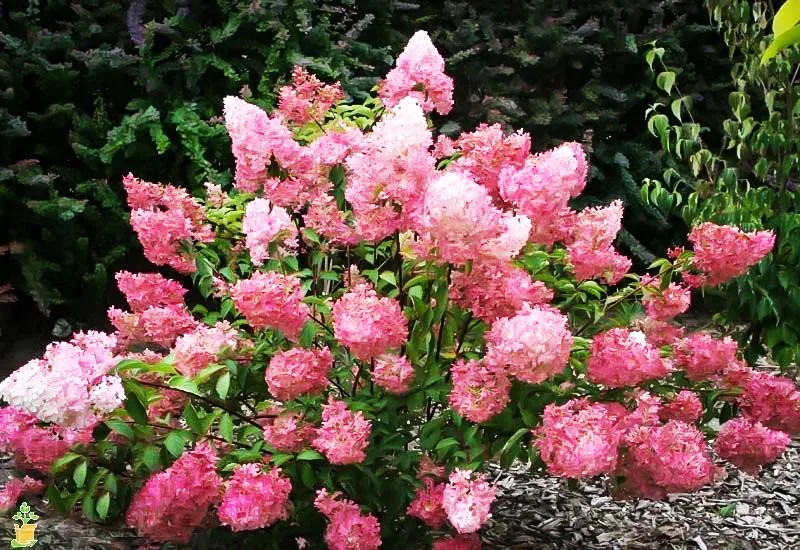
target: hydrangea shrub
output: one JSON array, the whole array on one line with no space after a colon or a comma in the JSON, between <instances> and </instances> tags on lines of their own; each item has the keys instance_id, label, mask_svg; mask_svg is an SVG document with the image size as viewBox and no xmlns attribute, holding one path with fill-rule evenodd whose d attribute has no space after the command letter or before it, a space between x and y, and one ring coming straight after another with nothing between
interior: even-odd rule
<instances>
[{"instance_id":1,"label":"hydrangea shrub","mask_svg":"<svg viewBox=\"0 0 800 550\"><path fill-rule=\"evenodd\" d=\"M800 393L791 380L746 366L731 339L704 332L687 334L674 318L689 308L692 288L737 277L769 253L774 239L770 232L744 233L734 227L703 224L692 231L693 250L674 249L647 277L629 273L631 262L613 247L623 211L620 203L574 211L570 202L584 189L588 168L582 148L572 142L533 156L530 135L484 124L454 140L434 133L428 114L451 110L453 87L440 56L424 31L416 34L372 99L360 104L343 103L341 90L297 68L293 85L280 91L278 109L270 114L236 96L223 101L236 167L235 185L229 190L210 184L204 201L172 186L125 177L132 226L153 264L190 276L203 300L190 307L182 283L156 272L116 275L131 309L108 311L114 334L88 332L54 345L0 384L0 396L10 405L0 410L0 450L13 452L20 470L33 476L9 486L0 496L4 506L26 492L46 490L50 504L65 512L79 506L91 521L120 517L140 535L154 542L190 543L196 536L237 537L262 547L397 548L424 540L440 550L481 548L479 533L489 517L496 490L481 470L488 461L528 461L552 475L573 479L608 476L618 497L662 498L668 493L698 490L721 477L725 461L750 473L777 459L800 428Z\"/></svg>"}]
</instances>

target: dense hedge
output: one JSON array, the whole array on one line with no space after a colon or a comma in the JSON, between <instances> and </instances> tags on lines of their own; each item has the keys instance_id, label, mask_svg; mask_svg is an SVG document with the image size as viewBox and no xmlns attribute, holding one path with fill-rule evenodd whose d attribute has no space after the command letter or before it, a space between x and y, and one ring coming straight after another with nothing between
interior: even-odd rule
<instances>
[{"instance_id":1,"label":"dense hedge","mask_svg":"<svg viewBox=\"0 0 800 550\"><path fill-rule=\"evenodd\" d=\"M135 269L142 257L125 222L119 182L123 171L197 190L205 180L224 182L230 180L229 142L219 121L219 98L231 93L248 95L267 108L273 103L275 86L285 80L293 63L308 65L318 75L342 81L349 94L359 97L371 88L415 29L426 28L445 57L459 91L449 132L472 128L482 119L525 128L537 137L533 147L543 149L564 140L582 140L592 154L593 171L588 196L604 201L622 196L629 207L621 245L641 261L670 241L670 222L639 200L637 182L659 170L660 150L645 134L642 113L655 94L640 47L656 36L695 78L694 94L714 113L716 77L726 83L727 58L720 54L704 8L694 2L549 2L541 1L420 3L352 0L304 0L129 2L89 0L76 5L65 1L3 3L0 24L0 108L4 145L0 154L0 216L13 229L0 240L19 242L23 250L1 257L2 271L21 293L31 295L44 313L97 324L109 299L109 275L124 265Z\"/></svg>"}]
</instances>

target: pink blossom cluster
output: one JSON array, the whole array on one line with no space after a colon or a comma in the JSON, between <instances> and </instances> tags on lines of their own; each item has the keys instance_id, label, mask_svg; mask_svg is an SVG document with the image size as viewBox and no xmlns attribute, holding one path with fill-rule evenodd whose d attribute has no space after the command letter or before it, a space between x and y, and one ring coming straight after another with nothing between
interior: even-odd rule
<instances>
[{"instance_id":1,"label":"pink blossom cluster","mask_svg":"<svg viewBox=\"0 0 800 550\"><path fill-rule=\"evenodd\" d=\"M238 332L226 321L220 321L213 326L199 325L192 331L177 338L173 350L175 358L175 368L182 374L189 377L194 377L202 370L217 360L224 351L232 351L236 349L238 344Z\"/></svg>"},{"instance_id":2,"label":"pink blossom cluster","mask_svg":"<svg viewBox=\"0 0 800 550\"><path fill-rule=\"evenodd\" d=\"M597 278L611 284L617 283L631 268L631 260L617 253L612 243L620 229L623 211L622 202L618 200L605 207L593 207L587 208L577 214L568 244L568 254L575 271L576 278L580 280Z\"/></svg>"},{"instance_id":3,"label":"pink blossom cluster","mask_svg":"<svg viewBox=\"0 0 800 550\"><path fill-rule=\"evenodd\" d=\"M453 80L444 73L445 63L426 31L417 31L412 37L401 54L397 57L395 66L387 75L385 80L380 83L378 93L380 98L386 106L393 107L404 98L409 96L417 99L426 113L435 110L444 115L450 112L453 104Z\"/></svg>"},{"instance_id":4,"label":"pink blossom cluster","mask_svg":"<svg viewBox=\"0 0 800 550\"><path fill-rule=\"evenodd\" d=\"M414 368L405 356L390 354L384 354L375 358L375 365L372 371L371 376L374 383L388 392L398 395L401 395L409 391L415 373Z\"/></svg>"},{"instance_id":5,"label":"pink blossom cluster","mask_svg":"<svg viewBox=\"0 0 800 550\"><path fill-rule=\"evenodd\" d=\"M44 491L45 486L43 482L27 476L23 478L16 478L10 479L2 490L0 490L0 514L4 514L14 507L19 499L24 495L29 496L39 494Z\"/></svg>"},{"instance_id":6,"label":"pink blossom cluster","mask_svg":"<svg viewBox=\"0 0 800 550\"><path fill-rule=\"evenodd\" d=\"M507 263L478 263L473 265L469 273L458 271L452 273L449 294L450 299L454 304L471 311L474 316L490 324L502 317L511 317L526 304L533 305L548 303L553 297L553 293L542 281L534 281L526 271Z\"/></svg>"},{"instance_id":7,"label":"pink blossom cluster","mask_svg":"<svg viewBox=\"0 0 800 550\"><path fill-rule=\"evenodd\" d=\"M304 423L302 419L298 413L288 412L282 412L271 421L264 426L263 431L264 440L273 447L282 452L289 453L294 453L298 452L303 448L309 445L316 435L316 428L310 424Z\"/></svg>"},{"instance_id":8,"label":"pink blossom cluster","mask_svg":"<svg viewBox=\"0 0 800 550\"><path fill-rule=\"evenodd\" d=\"M350 464L363 462L366 457L365 451L368 445L368 441L371 431L371 422L365 418L361 411L354 413L348 410L345 402L336 400L331 394L328 400L327 404L322 406L322 423L311 445L325 455L331 464Z\"/></svg>"},{"instance_id":9,"label":"pink blossom cluster","mask_svg":"<svg viewBox=\"0 0 800 550\"><path fill-rule=\"evenodd\" d=\"M287 351L280 351L273 356L265 373L265 378L270 394L280 401L288 401L303 395L319 393L329 385L328 374L334 362L329 348L325 347L321 349L313 349L293 348Z\"/></svg>"},{"instance_id":10,"label":"pink blossom cluster","mask_svg":"<svg viewBox=\"0 0 800 550\"><path fill-rule=\"evenodd\" d=\"M316 76L311 74L303 67L295 65L292 74L292 85L280 88L278 102L278 111L288 121L297 125L301 125L314 121L321 124L331 106L343 99L344 94L339 83L331 84L323 84Z\"/></svg>"},{"instance_id":11,"label":"pink blossom cluster","mask_svg":"<svg viewBox=\"0 0 800 550\"><path fill-rule=\"evenodd\" d=\"M19 469L27 469L46 474L54 462L63 455L74 445L91 443L93 426L88 426L82 429L68 428L57 425L51 425L44 427L40 427L36 417L12 406L0 408L0 452L8 452L13 454Z\"/></svg>"},{"instance_id":12,"label":"pink blossom cluster","mask_svg":"<svg viewBox=\"0 0 800 550\"><path fill-rule=\"evenodd\" d=\"M168 265L179 272L190 273L195 271L194 259L182 249L182 243L189 241L208 242L214 240L214 236L210 226L206 225L204 208L184 190L170 185L163 186L137 179L129 173L122 181L128 196L128 204L131 209L130 224L137 234L147 259L156 265Z\"/></svg>"},{"instance_id":13,"label":"pink blossom cluster","mask_svg":"<svg viewBox=\"0 0 800 550\"><path fill-rule=\"evenodd\" d=\"M448 537L434 541L432 548L432 550L481 550L482 546L480 536L476 533L470 533L472 534L467 534Z\"/></svg>"},{"instance_id":14,"label":"pink blossom cluster","mask_svg":"<svg viewBox=\"0 0 800 550\"><path fill-rule=\"evenodd\" d=\"M366 361L379 356L391 349L397 349L405 343L408 335L407 321L397 301L389 298L380 297L372 286L367 283L359 283L350 288L344 295L335 302L332 308L333 326L336 339L342 344L348 347L356 358Z\"/></svg>"},{"instance_id":15,"label":"pink blossom cluster","mask_svg":"<svg viewBox=\"0 0 800 550\"><path fill-rule=\"evenodd\" d=\"M254 329L269 328L280 330L288 338L296 340L311 312L310 308L302 302L303 296L300 279L292 275L283 275L276 272L255 272L247 279L240 280L230 287L230 295L236 307Z\"/></svg>"},{"instance_id":16,"label":"pink blossom cluster","mask_svg":"<svg viewBox=\"0 0 800 550\"><path fill-rule=\"evenodd\" d=\"M217 453L208 445L201 443L194 450L186 452L164 471L152 475L134 495L126 516L127 525L135 530L140 536L144 536L153 541L186 544L190 541L193 531L204 523L211 507L219 503L223 481L216 472Z\"/></svg>"},{"instance_id":17,"label":"pink blossom cluster","mask_svg":"<svg viewBox=\"0 0 800 550\"><path fill-rule=\"evenodd\" d=\"M289 496L292 488L291 480L281 475L280 468L273 468L268 472L264 472L259 464L247 463L236 468L231 479L225 482L223 495L217 511L220 523L230 527L234 532L264 528L280 520L288 519Z\"/></svg>"},{"instance_id":18,"label":"pink blossom cluster","mask_svg":"<svg viewBox=\"0 0 800 550\"><path fill-rule=\"evenodd\" d=\"M271 204L269 200L261 198L255 198L246 205L244 217L242 223L242 229L246 237L245 243L249 251L252 262L259 267L264 261L270 258L270 244L274 243L279 254L284 254L288 251L297 247L297 229L288 212L284 209Z\"/></svg>"},{"instance_id":19,"label":"pink blossom cluster","mask_svg":"<svg viewBox=\"0 0 800 550\"><path fill-rule=\"evenodd\" d=\"M661 407L659 413L662 419L666 421L671 419L681 421L690 424L697 422L701 417L703 413L703 406L697 394L688 390L682 390L670 401Z\"/></svg>"},{"instance_id":20,"label":"pink blossom cluster","mask_svg":"<svg viewBox=\"0 0 800 550\"><path fill-rule=\"evenodd\" d=\"M132 311L140 313L151 307L157 307L173 305L183 305L186 290L179 282L166 278L159 273L133 273L126 271L118 271L115 276L119 290L123 293Z\"/></svg>"},{"instance_id":21,"label":"pink blossom cluster","mask_svg":"<svg viewBox=\"0 0 800 550\"><path fill-rule=\"evenodd\" d=\"M800 433L800 391L791 379L767 372L748 369L741 369L737 372L730 373L728 382L741 388L741 394L737 397L737 402L743 415L762 424L770 429L783 431L794 435ZM738 378L738 380L733 380L729 378Z\"/></svg>"},{"instance_id":22,"label":"pink blossom cluster","mask_svg":"<svg viewBox=\"0 0 800 550\"><path fill-rule=\"evenodd\" d=\"M660 357L659 350L647 341L644 333L623 328L614 328L596 335L593 340L591 348L591 355L587 363L587 376L592 382L605 385L612 388L637 385L645 381L665 377L669 371L668 363Z\"/></svg>"},{"instance_id":23,"label":"pink blossom cluster","mask_svg":"<svg viewBox=\"0 0 800 550\"><path fill-rule=\"evenodd\" d=\"M553 475L572 478L586 478L614 471L617 465L618 450L623 431L619 411L612 406L600 403L591 403L586 399L574 399L561 406L550 404L544 410L542 425L534 431L535 443L542 459L548 467L548 472Z\"/></svg>"},{"instance_id":24,"label":"pink blossom cluster","mask_svg":"<svg viewBox=\"0 0 800 550\"><path fill-rule=\"evenodd\" d=\"M468 361L460 360L451 366L452 388L449 397L449 404L457 412L472 422L481 423L485 422L501 412L509 402L510 396L511 383L504 368L473 360Z\"/></svg>"},{"instance_id":25,"label":"pink blossom cluster","mask_svg":"<svg viewBox=\"0 0 800 550\"><path fill-rule=\"evenodd\" d=\"M449 521L459 534L472 533L477 532L491 516L491 506L495 499L496 492L493 486L487 482L483 474L476 474L468 470L455 469L450 475L442 496L442 505Z\"/></svg>"},{"instance_id":26,"label":"pink blossom cluster","mask_svg":"<svg viewBox=\"0 0 800 550\"><path fill-rule=\"evenodd\" d=\"M573 337L567 326L568 320L559 310L545 306L530 306L526 304L515 316L502 318L495 321L486 337L487 347L485 361L487 365L506 370L508 374L523 382L537 384L563 371L568 361L573 341Z\"/></svg>"},{"instance_id":27,"label":"pink blossom cluster","mask_svg":"<svg viewBox=\"0 0 800 550\"><path fill-rule=\"evenodd\" d=\"M116 340L113 336L98 332L77 333L69 342L50 343L41 359L31 360L0 383L0 395L8 404L33 415L41 421L54 423L67 427L83 428L96 423L99 418L122 405L125 396L120 377L107 374L122 359L115 354Z\"/></svg>"},{"instance_id":28,"label":"pink blossom cluster","mask_svg":"<svg viewBox=\"0 0 800 550\"><path fill-rule=\"evenodd\" d=\"M720 457L732 463L740 469L753 475L758 475L763 465L771 463L778 459L786 449L791 440L790 436L784 432L767 428L759 422L743 417L739 417L726 422L722 427L715 441L715 450Z\"/></svg>"},{"instance_id":29,"label":"pink blossom cluster","mask_svg":"<svg viewBox=\"0 0 800 550\"><path fill-rule=\"evenodd\" d=\"M775 235L770 231L756 231L747 233L734 226L720 225L709 222L705 222L693 228L687 237L692 244L694 252L693 265L706 276L705 282L710 285L717 285L725 282L734 277L744 274L750 268L771 252L775 242Z\"/></svg>"},{"instance_id":30,"label":"pink blossom cluster","mask_svg":"<svg viewBox=\"0 0 800 550\"><path fill-rule=\"evenodd\" d=\"M429 527L433 529L441 529L447 521L447 515L443 506L443 497L446 483L438 483L429 478L425 478L423 487L418 488L414 499L408 507L406 513L410 516L418 518L422 521Z\"/></svg>"},{"instance_id":31,"label":"pink blossom cluster","mask_svg":"<svg viewBox=\"0 0 800 550\"><path fill-rule=\"evenodd\" d=\"M695 381L718 378L731 367L739 365L737 357L737 343L728 336L720 339L714 337L708 332L701 331L693 333L676 343L673 348L676 366L684 371L688 379Z\"/></svg>"},{"instance_id":32,"label":"pink blossom cluster","mask_svg":"<svg viewBox=\"0 0 800 550\"><path fill-rule=\"evenodd\" d=\"M648 342L658 347L673 344L685 336L685 332L684 328L668 321L662 321L656 320L648 316L644 316L633 320L632 327L636 330L642 331L645 335Z\"/></svg>"},{"instance_id":33,"label":"pink blossom cluster","mask_svg":"<svg viewBox=\"0 0 800 550\"><path fill-rule=\"evenodd\" d=\"M314 503L316 507L330 521L325 532L325 541L330 550L375 550L381 546L380 531L380 525L376 517L371 514L363 515L356 503L346 499L340 499L338 493L331 495L324 489L319 489Z\"/></svg>"},{"instance_id":34,"label":"pink blossom cluster","mask_svg":"<svg viewBox=\"0 0 800 550\"><path fill-rule=\"evenodd\" d=\"M641 280L642 289L644 294L642 301L648 316L656 320L667 321L687 311L691 302L691 289L676 283L670 283L662 290L661 282L658 278L648 275L644 275Z\"/></svg>"}]
</instances>

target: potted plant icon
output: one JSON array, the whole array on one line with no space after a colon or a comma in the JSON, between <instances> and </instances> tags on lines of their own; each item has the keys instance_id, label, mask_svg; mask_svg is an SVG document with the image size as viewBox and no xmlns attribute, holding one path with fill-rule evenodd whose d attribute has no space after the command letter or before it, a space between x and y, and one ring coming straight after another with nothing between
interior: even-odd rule
<instances>
[{"instance_id":1,"label":"potted plant icon","mask_svg":"<svg viewBox=\"0 0 800 550\"><path fill-rule=\"evenodd\" d=\"M11 548L17 548L32 547L37 542L33 535L36 527L36 523L32 523L39 519L39 516L31 510L30 506L24 501L20 506L18 511L12 518L15 522L14 526L15 530L15 539L11 541ZM20 524L15 523L20 521Z\"/></svg>"}]
</instances>

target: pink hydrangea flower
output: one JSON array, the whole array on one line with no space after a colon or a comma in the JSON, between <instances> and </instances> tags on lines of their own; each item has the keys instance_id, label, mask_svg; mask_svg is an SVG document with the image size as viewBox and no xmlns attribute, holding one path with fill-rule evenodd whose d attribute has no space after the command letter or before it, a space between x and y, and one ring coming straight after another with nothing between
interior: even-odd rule
<instances>
[{"instance_id":1,"label":"pink hydrangea flower","mask_svg":"<svg viewBox=\"0 0 800 550\"><path fill-rule=\"evenodd\" d=\"M143 181L129 174L122 181L128 195L128 203L131 209L130 223L137 235L148 260L157 265L168 265L179 272L190 273L195 271L194 259L181 249L183 241L209 242L215 239L212 230L205 222L205 209L184 190L170 185L164 186Z\"/></svg>"},{"instance_id":2,"label":"pink hydrangea flower","mask_svg":"<svg viewBox=\"0 0 800 550\"><path fill-rule=\"evenodd\" d=\"M200 444L192 451L186 452L167 469L151 476L140 490L134 495L126 516L126 523L140 535L154 541L186 544L190 541L193 531L204 523L210 508L219 501L223 481L216 472L217 455L212 448L204 444Z\"/></svg>"},{"instance_id":3,"label":"pink hydrangea flower","mask_svg":"<svg viewBox=\"0 0 800 550\"><path fill-rule=\"evenodd\" d=\"M462 154L450 164L448 169L463 172L470 175L474 180L485 187L495 201L502 199L508 201L508 197L503 197L498 185L504 171L522 168L530 154L531 142L530 134L519 131L506 136L500 124L487 125L483 122L472 132L463 132L452 145ZM445 146L437 141L437 145L441 149ZM451 150L447 156L451 155L456 150ZM440 154L447 151L446 147Z\"/></svg>"},{"instance_id":4,"label":"pink hydrangea flower","mask_svg":"<svg viewBox=\"0 0 800 550\"><path fill-rule=\"evenodd\" d=\"M747 418L737 417L725 423L722 427L715 441L715 450L720 457L730 462L742 470L752 475L759 475L762 466L776 461L784 452L791 441L791 437L784 432L767 428L759 422L755 422Z\"/></svg>"},{"instance_id":5,"label":"pink hydrangea flower","mask_svg":"<svg viewBox=\"0 0 800 550\"><path fill-rule=\"evenodd\" d=\"M631 331L625 328L614 328L596 335L591 345L591 355L587 363L587 376L592 382L605 385L612 388L637 385L647 380L661 378L667 375L669 371L669 365L660 356L659 350L647 342L644 333L637 331Z\"/></svg>"},{"instance_id":6,"label":"pink hydrangea flower","mask_svg":"<svg viewBox=\"0 0 800 550\"><path fill-rule=\"evenodd\" d=\"M303 395L318 393L325 389L329 383L327 376L333 364L331 350L326 347L321 349L313 349L293 348L287 351L279 352L273 356L265 373L265 379L271 395L281 401L288 401Z\"/></svg>"},{"instance_id":7,"label":"pink hydrangea flower","mask_svg":"<svg viewBox=\"0 0 800 550\"><path fill-rule=\"evenodd\" d=\"M303 67L295 64L292 74L292 85L283 87L279 90L278 105L278 110L284 118L294 124L301 126L312 121L322 123L332 105L344 99L344 94L339 83L329 84L322 83L316 76L311 74Z\"/></svg>"},{"instance_id":8,"label":"pink hydrangea flower","mask_svg":"<svg viewBox=\"0 0 800 550\"><path fill-rule=\"evenodd\" d=\"M455 264L463 264L470 260L489 258L505 261L517 255L527 241L530 230L530 220L523 216L513 216L495 207L487 188L473 181L468 175L453 171L448 171L428 184L422 207L421 225L430 236L440 258Z\"/></svg>"},{"instance_id":9,"label":"pink hydrangea flower","mask_svg":"<svg viewBox=\"0 0 800 550\"><path fill-rule=\"evenodd\" d=\"M242 229L246 237L245 243L250 253L251 259L255 265L260 266L266 260L270 258L270 252L269 248L271 243L277 243L279 254L286 254L287 250L297 248L297 229L288 213L285 209L272 205L267 199L257 198L246 204L244 217L242 223Z\"/></svg>"},{"instance_id":10,"label":"pink hydrangea flower","mask_svg":"<svg viewBox=\"0 0 800 550\"><path fill-rule=\"evenodd\" d=\"M595 278L601 279L610 284L616 284L630 268L631 261L617 252L613 247L612 243L621 228L623 209L622 201L617 200L604 207L589 207L578 213L575 219L568 245L569 258L575 270L576 278L580 280Z\"/></svg>"},{"instance_id":11,"label":"pink hydrangea flower","mask_svg":"<svg viewBox=\"0 0 800 550\"><path fill-rule=\"evenodd\" d=\"M287 453L296 453L312 442L316 434L316 429L312 425L303 423L298 413L285 412L278 415L269 423L264 426L263 431L264 440L270 445L279 451Z\"/></svg>"},{"instance_id":12,"label":"pink hydrangea flower","mask_svg":"<svg viewBox=\"0 0 800 550\"><path fill-rule=\"evenodd\" d=\"M115 276L120 291L124 294L131 309L135 313L140 313L151 307L157 307L174 305L179 306L184 304L184 295L187 291L179 282L165 278L160 273L133 273L125 271L118 271Z\"/></svg>"},{"instance_id":13,"label":"pink hydrangea flower","mask_svg":"<svg viewBox=\"0 0 800 550\"><path fill-rule=\"evenodd\" d=\"M737 353L737 345L734 340L727 336L721 339L715 338L709 333L701 331L693 333L677 343L674 347L674 352L676 365L685 372L687 378L693 381L700 381L721 376L723 372L731 366L738 364Z\"/></svg>"},{"instance_id":14,"label":"pink hydrangea flower","mask_svg":"<svg viewBox=\"0 0 800 550\"><path fill-rule=\"evenodd\" d=\"M618 283L630 270L632 263L630 259L620 254L611 246L599 248L590 248L585 242L579 241L568 246L569 258L574 270L576 279L581 280L596 279L611 285Z\"/></svg>"},{"instance_id":15,"label":"pink hydrangea flower","mask_svg":"<svg viewBox=\"0 0 800 550\"><path fill-rule=\"evenodd\" d=\"M315 505L329 520L325 535L325 541L330 550L375 550L381 546L380 533L380 525L376 517L371 514L363 515L355 503L346 499L338 500L336 495L328 495L326 490L320 489L317 494Z\"/></svg>"},{"instance_id":16,"label":"pink hydrangea flower","mask_svg":"<svg viewBox=\"0 0 800 550\"><path fill-rule=\"evenodd\" d=\"M635 320L632 327L643 332L644 332L647 339L652 345L659 347L673 344L684 337L685 332L684 328L667 321L659 321L647 316L643 316Z\"/></svg>"},{"instance_id":17,"label":"pink hydrangea flower","mask_svg":"<svg viewBox=\"0 0 800 550\"><path fill-rule=\"evenodd\" d=\"M507 263L475 263L468 274L460 271L454 271L451 276L451 283L449 291L450 300L458 306L471 311L474 316L490 324L502 317L511 317L526 303L533 305L548 303L553 297L553 292L540 281L533 281L528 273Z\"/></svg>"},{"instance_id":18,"label":"pink hydrangea flower","mask_svg":"<svg viewBox=\"0 0 800 550\"><path fill-rule=\"evenodd\" d=\"M734 277L744 274L749 268L757 263L771 251L775 242L775 235L770 231L758 231L746 233L736 227L705 222L693 228L687 237L693 246L694 252L693 264L708 276L707 285L717 285L723 283Z\"/></svg>"},{"instance_id":19,"label":"pink hydrangea flower","mask_svg":"<svg viewBox=\"0 0 800 550\"><path fill-rule=\"evenodd\" d=\"M393 299L380 297L368 283L359 283L350 288L344 295L335 302L332 308L333 326L336 339L342 344L348 347L356 358L366 361L383 354L389 350L398 348L405 343L408 335L407 321L397 301Z\"/></svg>"},{"instance_id":20,"label":"pink hydrangea flower","mask_svg":"<svg viewBox=\"0 0 800 550\"><path fill-rule=\"evenodd\" d=\"M415 373L413 367L405 356L401 356L389 354L383 354L375 359L375 366L372 371L372 379L374 383L389 392L394 394L401 395L409 391Z\"/></svg>"},{"instance_id":21,"label":"pink hydrangea flower","mask_svg":"<svg viewBox=\"0 0 800 550\"><path fill-rule=\"evenodd\" d=\"M10 480L0 492L0 513L4 513L12 509L23 495L34 495L39 494L44 491L45 486L43 482L27 476L23 478L14 478Z\"/></svg>"},{"instance_id":22,"label":"pink hydrangea flower","mask_svg":"<svg viewBox=\"0 0 800 550\"><path fill-rule=\"evenodd\" d=\"M249 463L240 466L234 470L232 478L226 482L223 496L217 512L221 524L230 527L234 532L264 528L280 520L288 519L289 495L292 488L291 480L281 475L280 468L275 468L265 473L259 464Z\"/></svg>"},{"instance_id":23,"label":"pink hydrangea flower","mask_svg":"<svg viewBox=\"0 0 800 550\"><path fill-rule=\"evenodd\" d=\"M416 496L407 509L407 515L418 518L428 526L434 529L438 529L442 528L447 520L447 515L443 507L443 496L445 487L445 483L437 483L428 478L425 481L425 486L417 489Z\"/></svg>"},{"instance_id":24,"label":"pink hydrangea flower","mask_svg":"<svg viewBox=\"0 0 800 550\"><path fill-rule=\"evenodd\" d=\"M495 499L495 489L486 480L482 474L478 474L473 477L473 471L456 469L450 476L443 493L442 504L449 521L460 534L477 532L490 516L491 506Z\"/></svg>"},{"instance_id":25,"label":"pink hydrangea flower","mask_svg":"<svg viewBox=\"0 0 800 550\"><path fill-rule=\"evenodd\" d=\"M139 313L131 313L122 311L112 306L108 311L109 322L117 329L116 336L121 344L126 345L149 342L167 348L173 345L176 339L181 335L196 329L198 324L184 304L175 304L157 307L150 307Z\"/></svg>"},{"instance_id":26,"label":"pink hydrangea flower","mask_svg":"<svg viewBox=\"0 0 800 550\"><path fill-rule=\"evenodd\" d=\"M800 392L793 381L789 378L777 376L763 371L751 371L744 381L742 392L736 400L743 414L771 429L783 431L792 434L800 434Z\"/></svg>"},{"instance_id":27,"label":"pink hydrangea flower","mask_svg":"<svg viewBox=\"0 0 800 550\"><path fill-rule=\"evenodd\" d=\"M675 283L670 283L665 289L661 290L661 281L655 277L648 275L644 275L641 280L642 289L644 294L642 301L648 316L654 319L663 321L671 319L680 314L688 310L691 302L691 289Z\"/></svg>"},{"instance_id":28,"label":"pink hydrangea flower","mask_svg":"<svg viewBox=\"0 0 800 550\"><path fill-rule=\"evenodd\" d=\"M289 339L296 340L311 312L310 308L302 302L303 296L300 279L292 275L283 275L276 272L254 272L250 278L240 280L230 288L231 299L253 329L270 328L280 330Z\"/></svg>"},{"instance_id":29,"label":"pink hydrangea flower","mask_svg":"<svg viewBox=\"0 0 800 550\"><path fill-rule=\"evenodd\" d=\"M432 548L432 550L481 550L482 546L481 540L478 534L474 533L449 537L448 537L434 541Z\"/></svg>"},{"instance_id":30,"label":"pink hydrangea flower","mask_svg":"<svg viewBox=\"0 0 800 550\"><path fill-rule=\"evenodd\" d=\"M411 38L405 48L396 59L395 67L387 74L386 79L379 84L378 94L383 103L388 107L392 107L408 96L417 98L426 112L435 110L444 115L450 112L453 104L453 80L444 73L445 63L426 31L417 31Z\"/></svg>"},{"instance_id":31,"label":"pink hydrangea flower","mask_svg":"<svg viewBox=\"0 0 800 550\"><path fill-rule=\"evenodd\" d=\"M486 336L487 348L485 359L486 364L500 368L507 368L508 373L521 381L533 384L537 384L563 371L567 364L571 350L573 338L567 326L568 319L557 310L547 307L525 305L514 317L501 318L494 323Z\"/></svg>"},{"instance_id":32,"label":"pink hydrangea flower","mask_svg":"<svg viewBox=\"0 0 800 550\"><path fill-rule=\"evenodd\" d=\"M718 472L718 468L711 461L705 439L702 433L692 425L670 419L664 426L644 426L628 434L626 443L627 451L621 470L626 479L622 489L623 493L641 497L659 499L664 497L667 493L695 491L713 481Z\"/></svg>"},{"instance_id":33,"label":"pink hydrangea flower","mask_svg":"<svg viewBox=\"0 0 800 550\"><path fill-rule=\"evenodd\" d=\"M613 471L617 465L618 448L623 433L619 420L605 404L598 403L592 404L586 399L574 399L560 406L551 403L545 408L542 425L534 431L534 444L537 448L551 475L573 478L588 478Z\"/></svg>"},{"instance_id":34,"label":"pink hydrangea flower","mask_svg":"<svg viewBox=\"0 0 800 550\"><path fill-rule=\"evenodd\" d=\"M668 403L662 406L660 410L660 415L662 419L666 420L675 419L690 424L697 422L702 417L703 411L702 403L696 393L686 390L682 390Z\"/></svg>"},{"instance_id":35,"label":"pink hydrangea flower","mask_svg":"<svg viewBox=\"0 0 800 550\"><path fill-rule=\"evenodd\" d=\"M511 382L502 368L473 360L468 361L460 360L451 367L452 387L449 397L449 405L461 415L473 422L482 423L501 413L510 400Z\"/></svg>"},{"instance_id":36,"label":"pink hydrangea flower","mask_svg":"<svg viewBox=\"0 0 800 550\"><path fill-rule=\"evenodd\" d=\"M200 325L193 331L177 338L173 351L175 356L175 368L182 374L189 377L194 377L202 370L217 360L218 356L226 350L234 351L238 345L237 332L227 321L217 322L214 326Z\"/></svg>"},{"instance_id":37,"label":"pink hydrangea flower","mask_svg":"<svg viewBox=\"0 0 800 550\"><path fill-rule=\"evenodd\" d=\"M348 410L345 402L335 400L333 396L329 396L328 404L322 406L322 423L311 445L325 455L332 464L350 464L363 462L366 457L365 451L371 431L371 422L364 417L362 412L353 413Z\"/></svg>"},{"instance_id":38,"label":"pink hydrangea flower","mask_svg":"<svg viewBox=\"0 0 800 550\"><path fill-rule=\"evenodd\" d=\"M228 194L223 191L221 185L210 182L205 182L204 186L206 190L206 205L213 208L220 208L229 198Z\"/></svg>"},{"instance_id":39,"label":"pink hydrangea flower","mask_svg":"<svg viewBox=\"0 0 800 550\"><path fill-rule=\"evenodd\" d=\"M125 396L121 381L118 376L106 374L122 359L113 352L117 342L113 336L92 331L87 333L77 333L70 342L60 342L49 344L42 359L31 360L0 383L0 395L7 403L34 416L41 421L55 423L66 427L83 428L95 424L99 418L122 405Z\"/></svg>"}]
</instances>

